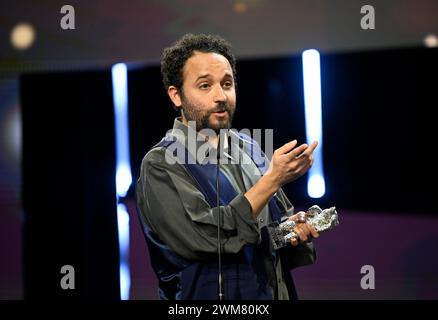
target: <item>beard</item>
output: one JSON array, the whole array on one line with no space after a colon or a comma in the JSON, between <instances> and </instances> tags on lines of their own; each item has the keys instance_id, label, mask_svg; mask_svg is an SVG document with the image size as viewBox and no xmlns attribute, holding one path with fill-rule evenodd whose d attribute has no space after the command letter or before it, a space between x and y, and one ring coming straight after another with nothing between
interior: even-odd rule
<instances>
[{"instance_id":1,"label":"beard","mask_svg":"<svg viewBox=\"0 0 438 320\"><path fill-rule=\"evenodd\" d=\"M211 109L212 110L203 111L201 107L194 104L189 101L186 97L182 97L182 110L187 121L196 121L196 131L199 131L203 129L208 128L213 130L217 133L219 133L220 129L230 129L235 110L235 106L231 106L225 102L221 102ZM212 113L226 111L229 117L222 119L215 119L211 120L210 117Z\"/></svg>"}]
</instances>

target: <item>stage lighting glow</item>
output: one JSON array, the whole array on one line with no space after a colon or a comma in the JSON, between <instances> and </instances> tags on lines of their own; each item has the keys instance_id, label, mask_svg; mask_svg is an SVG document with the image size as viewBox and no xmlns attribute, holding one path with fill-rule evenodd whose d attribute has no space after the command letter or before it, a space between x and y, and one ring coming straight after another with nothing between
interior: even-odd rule
<instances>
[{"instance_id":1,"label":"stage lighting glow","mask_svg":"<svg viewBox=\"0 0 438 320\"><path fill-rule=\"evenodd\" d=\"M4 119L0 124L2 140L0 144L3 148L4 153L1 155L8 159L10 163L16 164L20 163L21 159L21 136L22 132L21 123L21 116L19 108L17 105L12 105L10 109L6 113L6 115L2 117Z\"/></svg>"},{"instance_id":2,"label":"stage lighting glow","mask_svg":"<svg viewBox=\"0 0 438 320\"><path fill-rule=\"evenodd\" d=\"M120 284L121 300L129 300L130 284L130 271L128 262L129 260L129 214L125 205L123 204L118 204L117 210L118 232L119 242L120 264L119 268Z\"/></svg>"},{"instance_id":3,"label":"stage lighting glow","mask_svg":"<svg viewBox=\"0 0 438 320\"><path fill-rule=\"evenodd\" d=\"M122 254L127 257L128 252L129 248L129 214L128 214L126 206L123 204L118 204L117 211L118 225L119 243L120 251L124 253Z\"/></svg>"},{"instance_id":4,"label":"stage lighting glow","mask_svg":"<svg viewBox=\"0 0 438 320\"><path fill-rule=\"evenodd\" d=\"M425 46L431 48L438 47L438 37L436 35L432 34L429 34L424 38L424 42Z\"/></svg>"},{"instance_id":5,"label":"stage lighting glow","mask_svg":"<svg viewBox=\"0 0 438 320\"><path fill-rule=\"evenodd\" d=\"M116 188L118 208L117 212L117 216L119 240L120 262L120 280L121 300L129 300L130 280L130 274L128 261L129 255L129 216L126 206L120 202L121 198L125 197L132 182L132 177L130 163L128 112L128 93L127 68L126 64L117 63L112 68L113 101L114 105L116 144Z\"/></svg>"},{"instance_id":6,"label":"stage lighting glow","mask_svg":"<svg viewBox=\"0 0 438 320\"><path fill-rule=\"evenodd\" d=\"M116 188L118 196L123 197L125 196L132 182L132 179L129 156L129 137L128 114L128 101L127 78L127 65L120 63L113 66L112 71L113 97L115 116L116 142L116 157L117 161L116 176Z\"/></svg>"},{"instance_id":7,"label":"stage lighting glow","mask_svg":"<svg viewBox=\"0 0 438 320\"><path fill-rule=\"evenodd\" d=\"M318 51L314 49L303 51L302 55L303 75L305 114L306 139L308 144L316 140L319 142L318 146L314 152L314 162L308 174L307 190L310 197L315 198L321 198L325 193L325 182L324 177L322 152L323 148L322 125L322 113L321 90L320 67L320 56Z\"/></svg>"},{"instance_id":8,"label":"stage lighting glow","mask_svg":"<svg viewBox=\"0 0 438 320\"><path fill-rule=\"evenodd\" d=\"M325 193L325 183L324 179L321 175L315 174L311 174L313 175L309 175L308 181L307 183L308 193L310 197L315 198L321 198Z\"/></svg>"},{"instance_id":9,"label":"stage lighting glow","mask_svg":"<svg viewBox=\"0 0 438 320\"><path fill-rule=\"evenodd\" d=\"M130 275L129 268L127 264L121 264L120 267L120 281L121 295L121 299L124 300L129 300L130 283L131 283L130 279Z\"/></svg>"},{"instance_id":10,"label":"stage lighting glow","mask_svg":"<svg viewBox=\"0 0 438 320\"><path fill-rule=\"evenodd\" d=\"M241 14L246 12L248 8L246 3L245 3L241 1L236 1L233 5L233 10L237 13Z\"/></svg>"},{"instance_id":11,"label":"stage lighting glow","mask_svg":"<svg viewBox=\"0 0 438 320\"><path fill-rule=\"evenodd\" d=\"M132 182L132 177L131 172L130 165L124 162L119 162L117 166L116 173L116 191L118 196L123 197L125 196Z\"/></svg>"},{"instance_id":12,"label":"stage lighting glow","mask_svg":"<svg viewBox=\"0 0 438 320\"><path fill-rule=\"evenodd\" d=\"M29 48L33 43L35 39L35 31L33 27L33 26L28 23L20 23L15 26L11 32L10 36L10 40L12 44L13 47L19 50L24 50Z\"/></svg>"}]
</instances>

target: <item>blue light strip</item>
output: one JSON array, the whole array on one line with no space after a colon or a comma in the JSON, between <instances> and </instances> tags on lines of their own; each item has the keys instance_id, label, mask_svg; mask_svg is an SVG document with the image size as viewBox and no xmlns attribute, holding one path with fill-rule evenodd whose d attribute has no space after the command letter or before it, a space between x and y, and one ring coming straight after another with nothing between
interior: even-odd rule
<instances>
[{"instance_id":1,"label":"blue light strip","mask_svg":"<svg viewBox=\"0 0 438 320\"><path fill-rule=\"evenodd\" d=\"M116 171L116 183L117 195L121 197L125 196L132 182L129 154L128 112L128 100L127 77L127 64L119 63L112 67L113 96L115 112L116 145L117 158Z\"/></svg>"},{"instance_id":2,"label":"blue light strip","mask_svg":"<svg viewBox=\"0 0 438 320\"><path fill-rule=\"evenodd\" d=\"M129 215L125 205L120 203L120 198L125 197L132 182L132 178L130 164L128 114L128 100L127 77L127 65L119 62L112 67L113 102L114 106L116 143L116 185L117 201L118 205L117 210L118 232L119 238L120 264L120 280L121 300L129 300L130 282L130 275L128 259L129 257Z\"/></svg>"},{"instance_id":3,"label":"blue light strip","mask_svg":"<svg viewBox=\"0 0 438 320\"><path fill-rule=\"evenodd\" d=\"M305 109L306 137L308 145L316 139L319 143L314 152L314 163L312 167L309 171L307 185L308 195L313 198L321 198L325 193L325 184L323 168L323 156L322 117L321 88L320 69L320 56L318 51L313 49L303 51L302 56L304 93Z\"/></svg>"},{"instance_id":4,"label":"blue light strip","mask_svg":"<svg viewBox=\"0 0 438 320\"><path fill-rule=\"evenodd\" d=\"M120 262L120 267L119 272L120 278L120 282L121 300L129 300L130 282L130 273L128 261L129 261L129 215L126 206L123 204L119 204L117 209L118 227L119 240Z\"/></svg>"}]
</instances>

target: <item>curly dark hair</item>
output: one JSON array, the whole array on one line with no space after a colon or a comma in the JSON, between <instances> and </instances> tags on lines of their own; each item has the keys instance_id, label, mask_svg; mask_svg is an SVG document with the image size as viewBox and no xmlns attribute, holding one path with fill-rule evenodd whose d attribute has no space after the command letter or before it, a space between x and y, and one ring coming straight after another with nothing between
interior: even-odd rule
<instances>
[{"instance_id":1,"label":"curly dark hair","mask_svg":"<svg viewBox=\"0 0 438 320\"><path fill-rule=\"evenodd\" d=\"M183 69L186 62L193 54L194 51L198 51L206 53L210 53L211 52L223 55L230 63L233 73L234 79L236 79L236 70L235 65L236 61L235 57L231 51L231 45L226 40L219 36L215 35L197 34L199 35L190 34L186 34L172 46L164 49L161 64L161 72L164 86L167 91L169 86L175 86L178 90L182 90L183 80Z\"/></svg>"}]
</instances>

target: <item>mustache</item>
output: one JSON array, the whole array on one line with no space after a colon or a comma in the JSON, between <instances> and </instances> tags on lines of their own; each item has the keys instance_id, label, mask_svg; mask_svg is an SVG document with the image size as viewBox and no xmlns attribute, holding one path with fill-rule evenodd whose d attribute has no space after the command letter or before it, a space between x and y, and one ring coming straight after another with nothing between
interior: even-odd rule
<instances>
[{"instance_id":1,"label":"mustache","mask_svg":"<svg viewBox=\"0 0 438 320\"><path fill-rule=\"evenodd\" d=\"M227 111L229 114L231 111L231 107L227 104L229 103L221 102L213 109L208 113L212 114L211 113Z\"/></svg>"}]
</instances>

